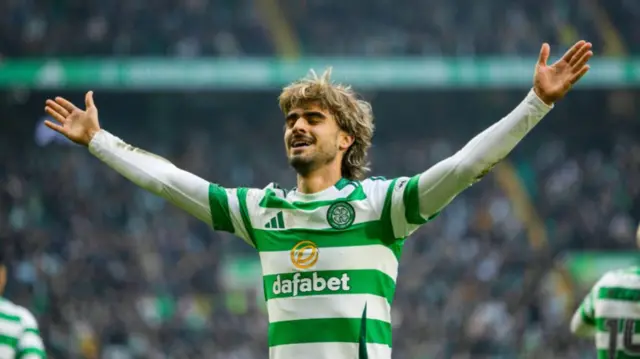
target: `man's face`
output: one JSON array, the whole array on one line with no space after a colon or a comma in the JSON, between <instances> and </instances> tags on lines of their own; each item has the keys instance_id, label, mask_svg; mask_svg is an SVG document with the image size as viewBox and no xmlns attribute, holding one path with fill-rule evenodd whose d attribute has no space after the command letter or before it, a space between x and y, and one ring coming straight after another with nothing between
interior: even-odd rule
<instances>
[{"instance_id":1,"label":"man's face","mask_svg":"<svg viewBox=\"0 0 640 359\"><path fill-rule=\"evenodd\" d=\"M340 129L333 115L316 103L307 103L291 110L286 114L284 140L288 159L290 164L299 174L304 175L336 160L342 161L342 152L347 150L353 139Z\"/></svg>"}]
</instances>

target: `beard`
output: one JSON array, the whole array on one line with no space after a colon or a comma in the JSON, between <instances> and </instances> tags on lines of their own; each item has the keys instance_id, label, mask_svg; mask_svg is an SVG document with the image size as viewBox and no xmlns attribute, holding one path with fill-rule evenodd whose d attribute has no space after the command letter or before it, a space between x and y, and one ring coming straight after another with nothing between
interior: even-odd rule
<instances>
[{"instance_id":1,"label":"beard","mask_svg":"<svg viewBox=\"0 0 640 359\"><path fill-rule=\"evenodd\" d=\"M337 153L337 149L331 151L319 148L312 153L306 153L290 155L288 159L290 164L299 175L305 176L317 169L335 160Z\"/></svg>"}]
</instances>

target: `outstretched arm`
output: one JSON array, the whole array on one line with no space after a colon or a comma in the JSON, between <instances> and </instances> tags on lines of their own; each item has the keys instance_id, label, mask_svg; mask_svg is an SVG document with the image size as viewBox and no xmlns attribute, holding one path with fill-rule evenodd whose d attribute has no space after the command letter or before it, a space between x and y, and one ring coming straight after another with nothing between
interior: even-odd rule
<instances>
[{"instance_id":1,"label":"outstretched arm","mask_svg":"<svg viewBox=\"0 0 640 359\"><path fill-rule=\"evenodd\" d=\"M552 65L546 66L550 50L547 44L543 45L535 71L533 88L522 102L508 115L475 137L454 155L440 162L420 175L418 179L418 190L420 214L425 220L436 214L459 193L480 179L500 161L508 155L512 150L525 136L550 110L555 102L563 97L569 90L589 69L587 62L592 55L590 43L580 41L573 46L562 58Z\"/></svg>"},{"instance_id":2,"label":"outstretched arm","mask_svg":"<svg viewBox=\"0 0 640 359\"><path fill-rule=\"evenodd\" d=\"M420 175L418 182L418 190L420 199L420 213L425 218L431 217L449 203L457 194L482 178L496 164L509 154L512 150L537 123L549 112L552 107L545 104L532 90L524 100L509 114L501 120L476 136L454 155L438 163Z\"/></svg>"},{"instance_id":3,"label":"outstretched arm","mask_svg":"<svg viewBox=\"0 0 640 359\"><path fill-rule=\"evenodd\" d=\"M122 175L137 185L165 199L206 223L213 226L209 201L209 182L193 174L179 168L169 161L128 144L104 130L99 130L93 137L88 146L91 153Z\"/></svg>"},{"instance_id":4,"label":"outstretched arm","mask_svg":"<svg viewBox=\"0 0 640 359\"><path fill-rule=\"evenodd\" d=\"M229 189L210 183L195 175L179 169L168 160L131 146L99 127L98 112L93 100L93 92L86 93L85 101L86 109L82 110L63 98L58 97L54 100L47 100L45 110L57 122L45 121L47 126L77 143L88 147L91 153L137 185L165 199L218 230L233 233L255 247L255 242L249 229L251 224L242 215L246 212L246 199L251 196L260 196L259 191L251 191L245 188Z\"/></svg>"},{"instance_id":5,"label":"outstretched arm","mask_svg":"<svg viewBox=\"0 0 640 359\"><path fill-rule=\"evenodd\" d=\"M88 147L91 153L137 185L164 198L208 224L213 225L209 200L210 184L201 178L178 168L169 161L165 159L129 145L106 131L101 129L98 120L98 111L93 100L93 92L87 92L85 99L86 110L82 110L63 98L58 97L54 100L47 100L45 110L57 123L46 120L45 124L52 129L64 135L74 142Z\"/></svg>"}]
</instances>

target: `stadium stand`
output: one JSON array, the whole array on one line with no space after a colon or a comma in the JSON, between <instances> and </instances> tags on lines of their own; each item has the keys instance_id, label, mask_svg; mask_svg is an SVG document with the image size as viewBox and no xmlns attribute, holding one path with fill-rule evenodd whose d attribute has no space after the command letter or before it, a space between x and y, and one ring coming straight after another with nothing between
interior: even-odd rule
<instances>
[{"instance_id":1,"label":"stadium stand","mask_svg":"<svg viewBox=\"0 0 640 359\"><path fill-rule=\"evenodd\" d=\"M6 95L3 104L14 128L2 128L0 160L0 238L11 244L14 276L8 294L35 309L53 358L126 358L171 357L266 358L266 319L262 310L260 283L248 291L229 289L225 267L230 259L252 254L244 242L214 232L174 208L134 187L79 148L66 146L64 142L33 142L33 126L39 116L35 110L44 94L35 93L26 102ZM556 257L568 249L630 249L639 213L640 142L630 132L638 130L632 116L612 108L601 92L576 92L524 142L512 158L531 187L532 198L550 229L548 250L536 254L532 249L505 193L491 175L455 200L438 218L407 241L402 260L398 291L394 304L394 344L397 357L415 359L437 355L515 355L523 351L546 350L546 357L564 357L592 351L592 346L570 340L558 297L549 294L545 279ZM263 186L272 180L291 187L293 177L282 156L279 115L268 94L218 93L179 97L159 113L153 112L162 94L98 94L104 126L132 143L165 156L205 178L224 184ZM415 173L454 151L465 140L506 111L522 94L516 91L492 93L382 93L375 96L379 131L373 153L374 173L390 176ZM425 106L431 110L420 119L408 115ZM120 108L136 103L134 110L121 114ZM628 101L637 101L639 93L631 93ZM454 105L463 97L467 107Z\"/></svg>"},{"instance_id":2,"label":"stadium stand","mask_svg":"<svg viewBox=\"0 0 640 359\"><path fill-rule=\"evenodd\" d=\"M12 262L7 296L35 311L51 358L95 358L116 359L161 358L266 359L266 321L258 276L247 291L232 286L233 270L252 272L252 250L241 241L218 233L132 185L82 150L42 129L42 103L49 93L13 89L0 91L0 242L7 245ZM584 90L571 94L510 157L549 233L545 249L534 251L507 195L493 174L460 196L439 217L407 240L394 305L394 357L402 359L512 357L525 353L534 358L581 358L593 354L593 344L569 338L567 308L580 300L585 288L572 290L568 299L556 293L548 279L556 262L569 250L629 250L640 218L640 146L636 104L640 102L639 91ZM564 47L581 36L594 42L596 52L604 42L590 14L575 0L510 1L430 0L403 7L390 0L349 1L327 0L278 0L306 55L407 56L536 55L543 40ZM249 0L200 0L122 1L70 0L34 1L0 0L0 60L7 57L212 56L274 56L276 46L256 2ZM272 181L292 188L294 176L282 155L281 118L274 100L278 93L220 92L212 93L95 93L104 127L133 144L156 153L209 180L230 186L263 186ZM504 115L524 96L524 92L480 89L463 92L369 92L379 126L372 151L374 174L390 177L417 173L452 153L470 137ZM600 1L631 50L637 52L638 5L632 0ZM81 93L64 93L81 102Z\"/></svg>"},{"instance_id":3,"label":"stadium stand","mask_svg":"<svg viewBox=\"0 0 640 359\"><path fill-rule=\"evenodd\" d=\"M593 13L577 0L512 2L501 0L480 3L468 0L433 0L414 3L408 7L399 6L391 0L372 0L365 7L359 2L344 2L336 0L278 0L305 54L320 55L439 55L450 56L503 54L514 55L536 54L542 41L566 46L580 36L591 39L596 50L602 48L603 38L595 27ZM273 54L275 50L268 23L257 5L261 1L197 0L180 1L162 0L150 5L139 1L111 2L66 0L46 2L5 1L0 6L0 53L4 56L79 56L87 54L94 56L139 56L144 55L189 57L200 56L260 56ZM623 29L638 22L632 20L636 6L632 0L616 6L611 2L602 2L611 7L616 24L622 23ZM629 36L629 43L633 44L634 31L622 31Z\"/></svg>"}]
</instances>

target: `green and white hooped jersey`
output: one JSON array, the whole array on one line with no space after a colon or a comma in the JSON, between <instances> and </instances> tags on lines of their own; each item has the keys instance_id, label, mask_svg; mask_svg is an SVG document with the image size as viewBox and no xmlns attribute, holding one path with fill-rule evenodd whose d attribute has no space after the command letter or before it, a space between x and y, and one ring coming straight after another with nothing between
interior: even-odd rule
<instances>
[{"instance_id":1,"label":"green and white hooped jersey","mask_svg":"<svg viewBox=\"0 0 640 359\"><path fill-rule=\"evenodd\" d=\"M212 183L209 196L214 228L236 234L258 250L262 266L264 289L269 319L268 341L271 359L390 359L392 342L390 308L394 296L399 260L404 239L426 221L419 213L418 194L418 176L389 180L374 177L361 181L341 180L334 186L316 194L302 194L294 191L288 192L272 184L264 189L226 189Z\"/></svg>"},{"instance_id":2,"label":"green and white hooped jersey","mask_svg":"<svg viewBox=\"0 0 640 359\"><path fill-rule=\"evenodd\" d=\"M33 315L26 309L0 297L0 358L5 359L42 359L46 357L43 343L38 328L37 323Z\"/></svg>"},{"instance_id":3,"label":"green and white hooped jersey","mask_svg":"<svg viewBox=\"0 0 640 359\"><path fill-rule=\"evenodd\" d=\"M611 271L605 274L585 298L579 309L583 321L595 327L595 341L598 359L613 359L640 358L640 267L632 267L627 269Z\"/></svg>"}]
</instances>

